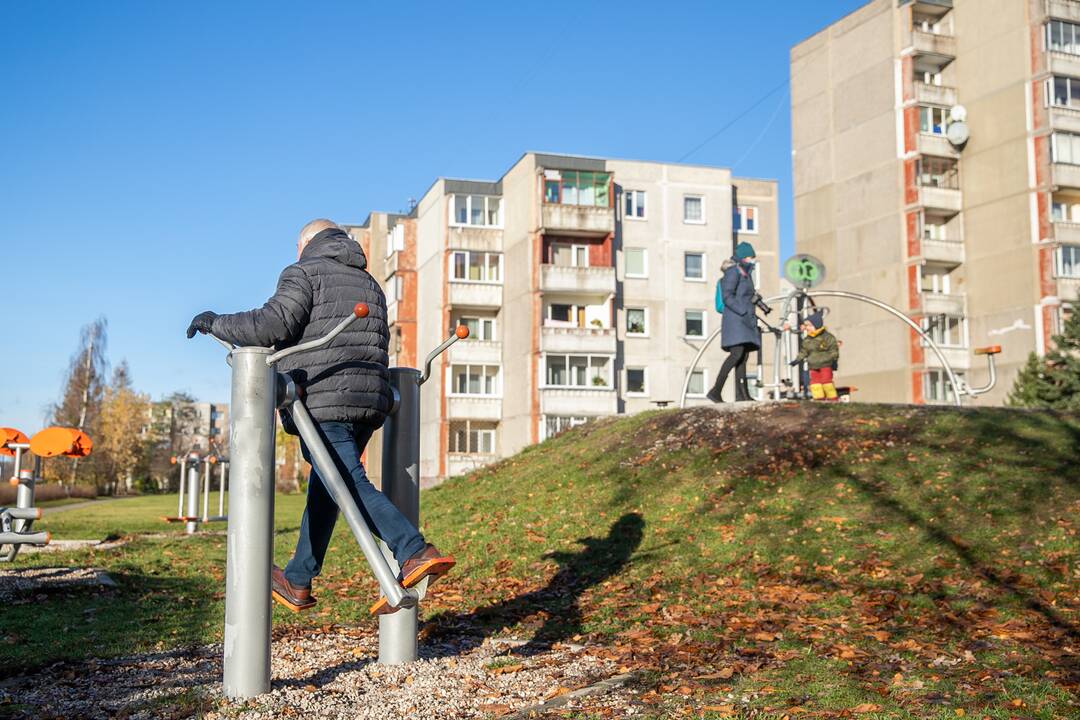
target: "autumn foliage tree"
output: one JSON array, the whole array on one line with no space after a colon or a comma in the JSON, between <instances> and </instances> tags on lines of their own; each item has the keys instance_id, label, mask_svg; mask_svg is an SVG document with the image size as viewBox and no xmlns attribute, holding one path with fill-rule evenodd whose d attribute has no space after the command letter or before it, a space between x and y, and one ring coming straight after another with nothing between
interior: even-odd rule
<instances>
[{"instance_id":1,"label":"autumn foliage tree","mask_svg":"<svg viewBox=\"0 0 1080 720\"><path fill-rule=\"evenodd\" d=\"M104 390L98 423L99 433L97 448L102 457L101 468L106 492L112 494L125 491L131 487L135 470L145 456L144 444L147 440L147 429L150 417L150 400L148 396L137 392L132 388L130 373L126 362L121 362L114 372L111 383Z\"/></svg>"},{"instance_id":2,"label":"autumn foliage tree","mask_svg":"<svg viewBox=\"0 0 1080 720\"><path fill-rule=\"evenodd\" d=\"M107 363L106 357L107 335L107 321L101 317L81 329L78 347L70 360L63 384L59 402L52 407L50 413L50 424L76 428L85 431L96 443L97 439L97 424L106 383ZM46 464L46 478L75 483L80 472L95 474L97 462L96 453L81 461L58 458Z\"/></svg>"}]
</instances>

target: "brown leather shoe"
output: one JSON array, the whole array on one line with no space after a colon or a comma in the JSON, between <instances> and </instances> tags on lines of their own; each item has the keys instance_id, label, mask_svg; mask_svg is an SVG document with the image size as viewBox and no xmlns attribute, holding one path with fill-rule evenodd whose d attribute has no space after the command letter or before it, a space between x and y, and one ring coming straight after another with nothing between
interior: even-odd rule
<instances>
[{"instance_id":1,"label":"brown leather shoe","mask_svg":"<svg viewBox=\"0 0 1080 720\"><path fill-rule=\"evenodd\" d=\"M292 585L286 578L282 569L274 565L271 572L272 595L273 599L294 612L299 612L313 607L317 601L311 594L310 588L303 588Z\"/></svg>"},{"instance_id":2,"label":"brown leather shoe","mask_svg":"<svg viewBox=\"0 0 1080 720\"><path fill-rule=\"evenodd\" d=\"M452 556L442 555L434 545L428 543L425 549L415 554L403 564L401 574L403 587L408 588L413 587L418 584L425 578L429 578L429 586L448 571L457 563ZM385 596L381 596L368 611L373 615L393 614L398 608L390 607Z\"/></svg>"}]
</instances>

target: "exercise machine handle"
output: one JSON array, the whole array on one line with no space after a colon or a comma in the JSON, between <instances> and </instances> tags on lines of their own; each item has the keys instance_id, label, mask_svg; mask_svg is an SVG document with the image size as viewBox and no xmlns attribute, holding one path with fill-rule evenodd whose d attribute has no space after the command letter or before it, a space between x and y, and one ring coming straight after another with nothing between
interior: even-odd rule
<instances>
[{"instance_id":1,"label":"exercise machine handle","mask_svg":"<svg viewBox=\"0 0 1080 720\"><path fill-rule=\"evenodd\" d=\"M339 322L328 334L323 337L281 350L268 356L266 361L269 366L290 355L318 348L329 343L351 325L357 319L368 317L370 311L367 304L360 302L355 305L351 314Z\"/></svg>"},{"instance_id":2,"label":"exercise machine handle","mask_svg":"<svg viewBox=\"0 0 1080 720\"><path fill-rule=\"evenodd\" d=\"M417 383L422 384L430 378L431 365L435 358L444 352L453 344L459 340L467 338L470 334L467 326L460 325L455 328L455 332L430 353L427 357L424 364L424 369Z\"/></svg>"}]
</instances>

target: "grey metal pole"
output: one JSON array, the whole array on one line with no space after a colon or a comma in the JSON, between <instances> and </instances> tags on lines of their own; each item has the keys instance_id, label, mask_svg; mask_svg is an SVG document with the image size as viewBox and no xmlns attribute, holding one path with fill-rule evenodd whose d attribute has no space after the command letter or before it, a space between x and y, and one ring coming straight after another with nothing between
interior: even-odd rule
<instances>
[{"instance_id":1,"label":"grey metal pole","mask_svg":"<svg viewBox=\"0 0 1080 720\"><path fill-rule=\"evenodd\" d=\"M211 464L208 458L204 460L203 496L202 511L202 522L209 522L209 496L211 477Z\"/></svg>"},{"instance_id":2,"label":"grey metal pole","mask_svg":"<svg viewBox=\"0 0 1080 720\"><path fill-rule=\"evenodd\" d=\"M265 361L273 351L268 348L245 347L232 350L232 388L230 412L231 460L237 463L227 533L227 543L223 691L227 698L248 698L269 692L271 623L270 571L272 559L273 513L274 508L275 370Z\"/></svg>"},{"instance_id":3,"label":"grey metal pole","mask_svg":"<svg viewBox=\"0 0 1080 720\"><path fill-rule=\"evenodd\" d=\"M21 469L21 456L24 449L18 446L15 450L15 472L14 476L18 481L16 488L16 507L20 509L32 508L34 504L35 485L36 477L32 474L24 474ZM27 532L33 523L21 519L13 524L15 532ZM35 456L35 467L39 469L41 459Z\"/></svg>"},{"instance_id":4,"label":"grey metal pole","mask_svg":"<svg viewBox=\"0 0 1080 720\"><path fill-rule=\"evenodd\" d=\"M415 527L419 525L420 390L421 372L412 368L391 368L390 381L397 398L396 408L388 417L383 427L382 492ZM415 661L417 657L417 635L419 606L379 616L379 664L395 664ZM401 571L386 548L384 552L395 572Z\"/></svg>"},{"instance_id":5,"label":"grey metal pole","mask_svg":"<svg viewBox=\"0 0 1080 720\"><path fill-rule=\"evenodd\" d=\"M192 462L188 468L187 489L187 506L185 530L187 534L191 535L197 531L198 522L199 478L198 466L196 462Z\"/></svg>"},{"instance_id":6,"label":"grey metal pole","mask_svg":"<svg viewBox=\"0 0 1080 720\"><path fill-rule=\"evenodd\" d=\"M314 423L301 401L297 400L290 405L291 417L305 444L320 478L335 501L359 545L383 593L392 607L405 608L415 605L417 598L416 591L406 590L399 584L378 546L359 509L349 493L333 459L318 433Z\"/></svg>"},{"instance_id":7,"label":"grey metal pole","mask_svg":"<svg viewBox=\"0 0 1080 720\"><path fill-rule=\"evenodd\" d=\"M222 462L220 468L219 491L219 518L224 518L225 516L224 506L226 487L226 479L228 462Z\"/></svg>"},{"instance_id":8,"label":"grey metal pole","mask_svg":"<svg viewBox=\"0 0 1080 720\"><path fill-rule=\"evenodd\" d=\"M180 459L179 464L180 473L178 489L178 508L176 514L177 518L183 517L184 512L183 510L184 488L186 480L186 453L185 456Z\"/></svg>"}]
</instances>

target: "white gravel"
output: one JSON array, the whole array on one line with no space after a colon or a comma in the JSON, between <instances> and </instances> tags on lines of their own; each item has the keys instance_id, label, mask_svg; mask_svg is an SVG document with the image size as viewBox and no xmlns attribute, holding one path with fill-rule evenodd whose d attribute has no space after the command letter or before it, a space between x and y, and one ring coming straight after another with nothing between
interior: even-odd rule
<instances>
[{"instance_id":1,"label":"white gravel","mask_svg":"<svg viewBox=\"0 0 1080 720\"><path fill-rule=\"evenodd\" d=\"M0 716L44 718L183 718L197 715L210 720L241 718L248 720L296 717L360 720L391 718L438 717L442 720L504 716L618 675L614 664L591 654L589 648L560 647L528 657L516 656L508 644L490 641L457 656L449 646L421 648L422 660L403 666L378 666L375 629L330 628L327 632L288 636L274 642L272 692L247 702L225 700L220 693L221 665L219 645L183 652L146 654L120 659L57 664L31 676L19 676L0 682Z\"/></svg>"},{"instance_id":2,"label":"white gravel","mask_svg":"<svg viewBox=\"0 0 1080 720\"><path fill-rule=\"evenodd\" d=\"M116 587L115 581L103 570L94 568L60 567L50 568L22 568L18 570L0 570L0 601L28 600L43 592L74 588L97 587Z\"/></svg>"}]
</instances>

